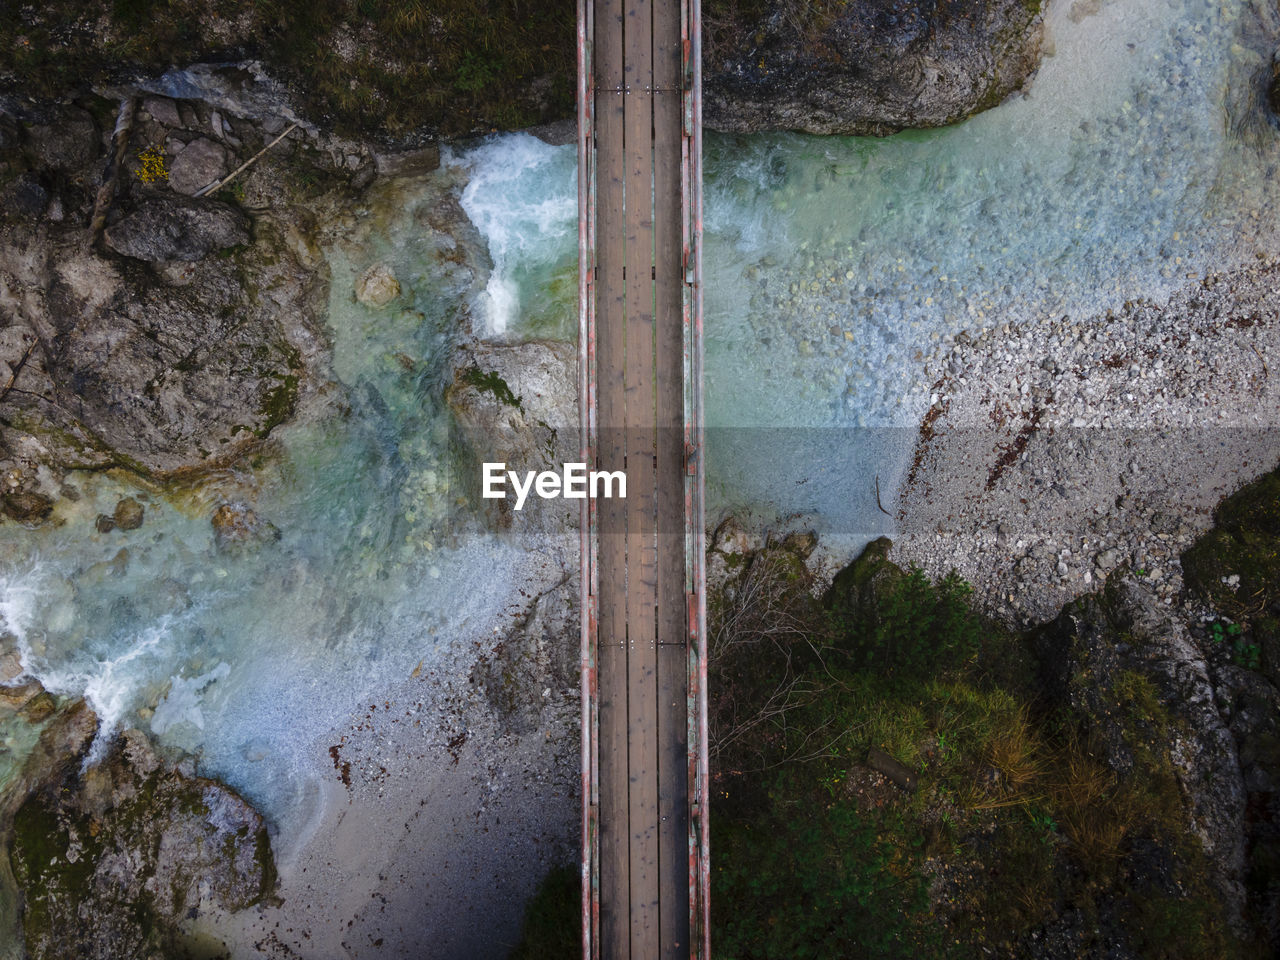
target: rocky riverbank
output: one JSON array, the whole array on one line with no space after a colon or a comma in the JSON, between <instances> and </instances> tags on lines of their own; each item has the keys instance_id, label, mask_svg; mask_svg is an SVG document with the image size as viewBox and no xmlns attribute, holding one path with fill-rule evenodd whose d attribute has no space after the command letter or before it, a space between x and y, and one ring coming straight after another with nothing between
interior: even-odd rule
<instances>
[{"instance_id":1,"label":"rocky riverbank","mask_svg":"<svg viewBox=\"0 0 1280 960\"><path fill-rule=\"evenodd\" d=\"M1118 567L1126 566L1166 603L1173 604L1183 588L1179 556L1209 527L1218 501L1275 465L1280 455L1280 380L1272 381L1269 361L1280 349L1280 331L1276 324L1280 270L1273 256L1260 253L1255 266L1191 281L1166 303L1129 303L1105 316L990 329L978 337L949 337L928 367L934 390L899 507L895 555L940 575L953 567L974 583L986 607L1012 624L1045 619L1072 597L1090 592Z\"/></svg>"},{"instance_id":2,"label":"rocky riverbank","mask_svg":"<svg viewBox=\"0 0 1280 960\"><path fill-rule=\"evenodd\" d=\"M210 8L192 0L172 4L164 18L148 17L132 5L58 2L10 9L0 22L16 42L0 56L0 87L48 96L129 76L154 76L176 63L263 60L289 84L294 102L347 136L402 143L524 127L572 117L575 54L572 4L537 6L460 2L437 12L424 5L374 9L327 0ZM711 128L735 132L786 129L826 133L882 133L952 123L994 105L1024 86L1039 64L1041 32L1040 0L980 0L942 5L916 2L797 3L792 0L717 0L704 4L706 122Z\"/></svg>"}]
</instances>

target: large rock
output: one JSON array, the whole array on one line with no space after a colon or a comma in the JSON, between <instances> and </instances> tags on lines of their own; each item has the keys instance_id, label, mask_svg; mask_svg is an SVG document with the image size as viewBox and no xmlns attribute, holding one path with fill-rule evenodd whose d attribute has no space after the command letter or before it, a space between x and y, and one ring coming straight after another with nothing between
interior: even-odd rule
<instances>
[{"instance_id":1,"label":"large rock","mask_svg":"<svg viewBox=\"0 0 1280 960\"><path fill-rule=\"evenodd\" d=\"M143 201L130 213L106 230L105 238L109 247L122 255L153 263L199 260L216 251L249 243L249 221L239 210L227 204L212 200L181 199L174 197L155 197Z\"/></svg>"},{"instance_id":2,"label":"large rock","mask_svg":"<svg viewBox=\"0 0 1280 960\"><path fill-rule=\"evenodd\" d=\"M115 527L126 531L138 529L143 523L145 511L143 506L135 499L130 497L120 499L116 506L112 518Z\"/></svg>"},{"instance_id":3,"label":"large rock","mask_svg":"<svg viewBox=\"0 0 1280 960\"><path fill-rule=\"evenodd\" d=\"M1046 691L1084 722L1082 734L1120 779L1139 777L1154 785L1153 769L1168 763L1181 791L1187 828L1197 837L1209 862L1214 884L1238 925L1244 907L1244 820L1246 795L1235 742L1223 719L1208 666L1186 625L1132 576L1115 576L1102 595L1089 595L1067 606L1058 618L1039 631L1034 639L1042 659Z\"/></svg>"},{"instance_id":4,"label":"large rock","mask_svg":"<svg viewBox=\"0 0 1280 960\"><path fill-rule=\"evenodd\" d=\"M1022 86L1038 67L1042 26L1039 0L960 0L945 4L898 0L861 0L857 3L800 5L780 0L765 0L763 16L754 21L731 19L709 28L704 71L704 119L710 128L733 132L784 129L830 134L888 134L904 128L941 126L995 105Z\"/></svg>"},{"instance_id":5,"label":"large rock","mask_svg":"<svg viewBox=\"0 0 1280 960\"><path fill-rule=\"evenodd\" d=\"M153 475L217 466L238 458L293 413L309 361L318 360L325 348L316 319L322 310L327 275L303 265L284 243L264 239L244 252L156 270L132 260L97 255L78 236L59 237L38 228L14 228L0 239L0 301L10 305L9 324L0 328L0 362L18 373L5 403L8 415L0 426L0 443L38 462L66 467L126 466ZM209 244L210 237L145 237L124 221L112 236L124 249L147 256L193 255ZM178 199L159 205L171 211L214 210L228 228L218 243L249 240L242 216L229 207ZM181 215L168 223L176 231L184 221Z\"/></svg>"},{"instance_id":6,"label":"large rock","mask_svg":"<svg viewBox=\"0 0 1280 960\"><path fill-rule=\"evenodd\" d=\"M14 818L12 860L14 876L23 896L23 933L28 957L34 959L76 957L97 960L170 957L182 947L180 924L212 907L228 910L242 909L262 900L275 888L275 869L266 827L260 815L233 791L218 782L166 769L140 731L127 731L104 763L45 785L18 810Z\"/></svg>"},{"instance_id":7,"label":"large rock","mask_svg":"<svg viewBox=\"0 0 1280 960\"><path fill-rule=\"evenodd\" d=\"M26 523L37 523L47 518L52 511L53 501L48 497L39 493L21 490L14 492L8 492L0 496L0 511L12 519Z\"/></svg>"},{"instance_id":8,"label":"large rock","mask_svg":"<svg viewBox=\"0 0 1280 960\"><path fill-rule=\"evenodd\" d=\"M479 496L480 466L483 462L505 462L510 471L560 471L564 462L579 460L576 396L577 386L576 351L574 345L556 341L532 341L512 344L482 342L458 352L453 381L446 394L475 467L476 489ZM544 501L531 494L519 516L523 527L562 531L577 526L579 501L556 499ZM505 522L516 518L513 496L505 500L484 501L498 505L499 515Z\"/></svg>"},{"instance_id":9,"label":"large rock","mask_svg":"<svg viewBox=\"0 0 1280 960\"><path fill-rule=\"evenodd\" d=\"M199 138L186 145L174 158L169 171L169 184L178 193L192 195L225 175L227 171L227 151L223 146L207 138Z\"/></svg>"}]
</instances>

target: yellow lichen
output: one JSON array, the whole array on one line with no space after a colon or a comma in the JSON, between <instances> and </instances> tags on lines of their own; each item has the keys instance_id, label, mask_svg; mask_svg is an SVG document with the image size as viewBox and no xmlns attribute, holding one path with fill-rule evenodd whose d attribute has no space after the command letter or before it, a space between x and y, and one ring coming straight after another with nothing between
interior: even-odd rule
<instances>
[{"instance_id":1,"label":"yellow lichen","mask_svg":"<svg viewBox=\"0 0 1280 960\"><path fill-rule=\"evenodd\" d=\"M154 146L138 154L140 165L136 173L139 180L144 183L167 182L169 177L169 173L163 152Z\"/></svg>"}]
</instances>

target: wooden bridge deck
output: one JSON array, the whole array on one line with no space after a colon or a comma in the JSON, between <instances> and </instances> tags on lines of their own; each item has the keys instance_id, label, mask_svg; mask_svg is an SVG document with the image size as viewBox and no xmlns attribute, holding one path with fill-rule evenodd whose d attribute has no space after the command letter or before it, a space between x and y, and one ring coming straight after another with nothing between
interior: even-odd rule
<instances>
[{"instance_id":1,"label":"wooden bridge deck","mask_svg":"<svg viewBox=\"0 0 1280 960\"><path fill-rule=\"evenodd\" d=\"M580 397L582 402L584 459L603 470L626 470L627 499L585 501L583 519L583 957L628 960L705 956L707 891L706 809L700 798L706 770L702 495L700 240L701 210L698 0L579 0Z\"/></svg>"}]
</instances>

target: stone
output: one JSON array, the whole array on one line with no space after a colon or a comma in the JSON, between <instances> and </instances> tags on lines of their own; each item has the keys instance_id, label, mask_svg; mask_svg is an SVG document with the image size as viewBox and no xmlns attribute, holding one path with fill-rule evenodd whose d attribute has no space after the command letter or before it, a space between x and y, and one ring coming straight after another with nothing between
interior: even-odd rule
<instances>
[{"instance_id":1,"label":"stone","mask_svg":"<svg viewBox=\"0 0 1280 960\"><path fill-rule=\"evenodd\" d=\"M704 52L704 116L707 127L728 132L786 129L825 134L885 135L906 128L923 128L950 124L996 104L1023 87L1039 66L1043 33L1042 5L1018 0L1000 0L966 5L961 15L948 5L873 2L832 5L799 5L779 0L766 0L750 19L730 15L717 31L717 41Z\"/></svg>"},{"instance_id":2,"label":"stone","mask_svg":"<svg viewBox=\"0 0 1280 960\"><path fill-rule=\"evenodd\" d=\"M21 710L30 702L44 691L42 686L37 680L29 680L25 682L13 684L8 683L0 684L0 708L7 712L16 712ZM22 672L20 665L14 677L20 676ZM15 655L6 655L6 660L12 656L16 659Z\"/></svg>"},{"instance_id":3,"label":"stone","mask_svg":"<svg viewBox=\"0 0 1280 960\"><path fill-rule=\"evenodd\" d=\"M110 532L115 529L116 524L112 516L104 514L99 514L95 522L95 526L98 533L105 534Z\"/></svg>"},{"instance_id":4,"label":"stone","mask_svg":"<svg viewBox=\"0 0 1280 960\"><path fill-rule=\"evenodd\" d=\"M25 673L18 650L17 639L13 634L0 634L0 693L7 689L4 685Z\"/></svg>"},{"instance_id":5,"label":"stone","mask_svg":"<svg viewBox=\"0 0 1280 960\"><path fill-rule=\"evenodd\" d=\"M19 711L19 716L28 723L36 724L44 721L54 714L57 708L57 702L53 695L45 691L41 690L23 704Z\"/></svg>"},{"instance_id":6,"label":"stone","mask_svg":"<svg viewBox=\"0 0 1280 960\"><path fill-rule=\"evenodd\" d=\"M150 97L143 100L142 108L151 118L164 125L173 128L177 128L183 126L177 105L172 99L161 97Z\"/></svg>"},{"instance_id":7,"label":"stone","mask_svg":"<svg viewBox=\"0 0 1280 960\"><path fill-rule=\"evenodd\" d=\"M192 195L224 176L228 169L228 154L223 146L207 138L199 138L186 145L176 156L170 165L169 184L179 194Z\"/></svg>"},{"instance_id":8,"label":"stone","mask_svg":"<svg viewBox=\"0 0 1280 960\"><path fill-rule=\"evenodd\" d=\"M446 399L456 418L467 453L474 463L478 475L481 462L501 460L520 470L560 470L563 463L579 461L576 433L576 350L571 343L538 340L521 343L477 343L459 352L455 359L454 380L446 391ZM561 532L577 527L579 512L574 501L550 500L529 501L518 514L510 508L511 500L486 501L494 507L501 523L518 522L524 530L540 527Z\"/></svg>"},{"instance_id":9,"label":"stone","mask_svg":"<svg viewBox=\"0 0 1280 960\"><path fill-rule=\"evenodd\" d=\"M5 493L0 499L0 507L5 515L20 522L29 523L37 523L48 518L52 511L53 501L48 497L38 493L22 490Z\"/></svg>"},{"instance_id":10,"label":"stone","mask_svg":"<svg viewBox=\"0 0 1280 960\"><path fill-rule=\"evenodd\" d=\"M898 761L879 748L873 747L868 751L867 766L885 776L907 793L914 793L917 786L917 776L916 772Z\"/></svg>"},{"instance_id":11,"label":"stone","mask_svg":"<svg viewBox=\"0 0 1280 960\"><path fill-rule=\"evenodd\" d=\"M121 499L116 506L112 518L116 527L126 531L138 529L143 523L144 517L144 507L135 499L131 497Z\"/></svg>"},{"instance_id":12,"label":"stone","mask_svg":"<svg viewBox=\"0 0 1280 960\"><path fill-rule=\"evenodd\" d=\"M115 465L156 475L224 466L242 456L276 426L294 416L301 396L327 348L320 333L321 291L327 280L305 265L276 234L253 244L258 256L220 256L149 271L108 251L95 252L70 218L63 237L50 230L0 249L0 275L22 277L29 289L0 324L0 361L12 368L22 362L19 388L5 397L6 415L0 426L0 448L41 450L42 461L54 467L99 469ZM154 198L165 208L212 210L232 223L232 241L248 240L247 222L234 208L208 200L194 200L166 192ZM134 243L188 245L191 237L151 239L130 235L126 249L140 254ZM175 216L169 226L180 232L185 221ZM199 253L170 249L163 256Z\"/></svg>"},{"instance_id":13,"label":"stone","mask_svg":"<svg viewBox=\"0 0 1280 960\"><path fill-rule=\"evenodd\" d=\"M790 533L783 539L782 548L794 554L803 560L807 560L818 546L818 537L815 531L795 531Z\"/></svg>"},{"instance_id":14,"label":"stone","mask_svg":"<svg viewBox=\"0 0 1280 960\"><path fill-rule=\"evenodd\" d=\"M212 200L181 199L174 197L157 197L143 201L129 214L105 231L106 244L117 253L146 262L197 261L216 251L248 243L250 238L247 219L243 213L228 204Z\"/></svg>"},{"instance_id":15,"label":"stone","mask_svg":"<svg viewBox=\"0 0 1280 960\"><path fill-rule=\"evenodd\" d=\"M223 552L280 540L280 531L274 525L260 517L252 508L242 503L224 503L217 508L211 518L216 548Z\"/></svg>"},{"instance_id":16,"label":"stone","mask_svg":"<svg viewBox=\"0 0 1280 960\"><path fill-rule=\"evenodd\" d=\"M357 280L355 290L356 297L359 302L377 308L384 307L400 295L400 286L391 268L382 264L373 264Z\"/></svg>"}]
</instances>

